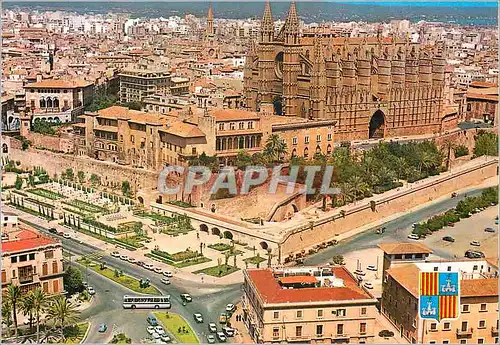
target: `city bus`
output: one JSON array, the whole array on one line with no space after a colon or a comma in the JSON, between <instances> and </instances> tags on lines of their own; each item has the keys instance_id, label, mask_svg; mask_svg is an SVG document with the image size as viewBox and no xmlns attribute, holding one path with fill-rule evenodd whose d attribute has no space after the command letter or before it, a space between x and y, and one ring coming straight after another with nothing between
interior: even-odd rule
<instances>
[{"instance_id":1,"label":"city bus","mask_svg":"<svg viewBox=\"0 0 500 345\"><path fill-rule=\"evenodd\" d=\"M167 309L171 308L170 295L124 295L123 300L123 308L128 309Z\"/></svg>"}]
</instances>

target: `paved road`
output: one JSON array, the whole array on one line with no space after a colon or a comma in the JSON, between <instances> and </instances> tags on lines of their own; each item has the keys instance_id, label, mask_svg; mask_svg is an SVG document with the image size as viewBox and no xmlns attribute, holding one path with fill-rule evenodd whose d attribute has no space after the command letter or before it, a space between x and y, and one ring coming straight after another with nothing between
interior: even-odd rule
<instances>
[{"instance_id":1,"label":"paved road","mask_svg":"<svg viewBox=\"0 0 500 345\"><path fill-rule=\"evenodd\" d=\"M375 233L376 228L371 229L342 241L335 246L331 247L305 258L304 265L313 265L328 263L334 255L343 255L353 251L377 247L378 243L389 242L408 242L407 236L410 232L412 224L425 220L437 214L442 213L451 208L455 207L457 203L465 198L465 194L468 196L479 196L484 188L480 188L460 194L455 198L446 199L405 215L381 225L380 227L386 227L386 231L382 236ZM444 258L450 258L454 257L450 253L439 248L432 248L435 254Z\"/></svg>"},{"instance_id":2,"label":"paved road","mask_svg":"<svg viewBox=\"0 0 500 345\"><path fill-rule=\"evenodd\" d=\"M66 239L56 236L62 242L64 250L78 256L96 253L103 255L99 261L105 261L108 267L120 269L125 274L138 278L149 278L153 284L165 294L170 294L172 302L172 312L178 313L184 317L195 331L202 342L206 341L202 334L207 334L208 322L217 322L220 312L224 311L226 303L236 303L241 297L241 285L237 284L224 287L182 280L175 277L171 279L172 284L167 286L161 283L162 276L138 266L104 254L100 249L84 243L80 243L72 239ZM96 299L90 308L83 313L82 317L90 320L92 325L86 342L95 343L105 342L111 334L112 325L116 324L118 328L123 329L130 338L135 342L146 336L146 318L149 312L141 310L126 310L122 308L122 296L133 292L96 273L79 265L82 269L83 275L97 291ZM189 303L184 307L180 298L181 293L190 293L193 297L193 302ZM206 322L199 324L192 322L194 312L201 312ZM98 334L97 329L100 323L106 323L108 327L108 332ZM50 235L45 228L37 226L38 229Z\"/></svg>"}]
</instances>

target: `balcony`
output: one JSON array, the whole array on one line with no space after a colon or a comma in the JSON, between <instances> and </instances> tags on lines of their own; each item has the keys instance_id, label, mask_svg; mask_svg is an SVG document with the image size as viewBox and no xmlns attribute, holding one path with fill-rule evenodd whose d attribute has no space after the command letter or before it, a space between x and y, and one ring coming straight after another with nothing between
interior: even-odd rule
<instances>
[{"instance_id":1,"label":"balcony","mask_svg":"<svg viewBox=\"0 0 500 345\"><path fill-rule=\"evenodd\" d=\"M305 340L308 341L311 339L310 336L306 335L297 335L293 336L288 336L287 338L287 342L304 342Z\"/></svg>"},{"instance_id":2,"label":"balcony","mask_svg":"<svg viewBox=\"0 0 500 345\"><path fill-rule=\"evenodd\" d=\"M466 337L471 337L473 333L473 328L461 329L457 328L456 330L456 334L457 338Z\"/></svg>"},{"instance_id":3,"label":"balcony","mask_svg":"<svg viewBox=\"0 0 500 345\"><path fill-rule=\"evenodd\" d=\"M334 337L332 338L337 339L349 339L349 336L346 334L337 334L332 336Z\"/></svg>"},{"instance_id":4,"label":"balcony","mask_svg":"<svg viewBox=\"0 0 500 345\"><path fill-rule=\"evenodd\" d=\"M493 327L492 325L491 329L491 333L492 337L498 337L498 329L497 327Z\"/></svg>"}]
</instances>

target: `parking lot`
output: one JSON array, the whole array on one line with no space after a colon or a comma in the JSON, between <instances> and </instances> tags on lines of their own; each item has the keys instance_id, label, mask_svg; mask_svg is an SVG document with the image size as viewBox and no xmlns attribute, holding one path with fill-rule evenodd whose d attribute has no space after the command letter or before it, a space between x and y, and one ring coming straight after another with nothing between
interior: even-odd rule
<instances>
[{"instance_id":1,"label":"parking lot","mask_svg":"<svg viewBox=\"0 0 500 345\"><path fill-rule=\"evenodd\" d=\"M433 250L435 255L440 256L455 256L462 259L466 250L470 249L482 251L486 257L498 257L498 225L495 224L495 218L498 214L498 207L490 207L483 211L473 215L469 218L463 219L452 227L446 227L431 235L421 242ZM441 240L445 236L450 236L454 238L456 242L448 242ZM493 233L483 231L487 227L492 227L496 231ZM479 247L469 245L471 241L480 241Z\"/></svg>"}]
</instances>

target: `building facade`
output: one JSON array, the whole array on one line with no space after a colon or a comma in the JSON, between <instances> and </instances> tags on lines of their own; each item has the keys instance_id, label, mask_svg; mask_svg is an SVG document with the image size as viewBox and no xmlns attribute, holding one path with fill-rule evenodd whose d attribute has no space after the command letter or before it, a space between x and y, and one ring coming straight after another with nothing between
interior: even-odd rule
<instances>
[{"instance_id":1,"label":"building facade","mask_svg":"<svg viewBox=\"0 0 500 345\"><path fill-rule=\"evenodd\" d=\"M119 95L121 103L136 102L141 102L143 98L151 96L158 93L165 93L170 91L171 81L171 76L168 69L124 69L119 75L119 80L120 88Z\"/></svg>"},{"instance_id":2,"label":"building facade","mask_svg":"<svg viewBox=\"0 0 500 345\"><path fill-rule=\"evenodd\" d=\"M497 84L482 82L473 82L466 93L466 114L465 118L467 121L478 120L497 125L498 121L498 86Z\"/></svg>"},{"instance_id":3,"label":"building facade","mask_svg":"<svg viewBox=\"0 0 500 345\"><path fill-rule=\"evenodd\" d=\"M409 263L405 263L394 265L385 272L381 308L382 313L388 318L399 331L401 336L413 343L470 344L481 344L498 343L498 267L496 261L482 259L480 260L433 261ZM432 272L437 271L445 271L460 272L460 311L459 318L455 320L444 320L439 324L432 320L420 319L418 310L419 306L418 295L420 271Z\"/></svg>"},{"instance_id":4,"label":"building facade","mask_svg":"<svg viewBox=\"0 0 500 345\"><path fill-rule=\"evenodd\" d=\"M84 81L48 80L44 80L37 82L28 84L24 87L26 94L26 107L29 107L32 115L32 121L36 121L43 120L57 122L70 122L74 121L76 117L84 112L84 107L92 102L94 94L94 84L90 82Z\"/></svg>"},{"instance_id":5,"label":"building facade","mask_svg":"<svg viewBox=\"0 0 500 345\"><path fill-rule=\"evenodd\" d=\"M63 262L62 247L61 243L32 230L15 227L10 226L2 229L2 265L1 274L2 292L6 289L9 284L20 286L21 291L24 293L40 287L48 294L59 294L64 291L63 280L64 269L63 268Z\"/></svg>"},{"instance_id":6,"label":"building facade","mask_svg":"<svg viewBox=\"0 0 500 345\"><path fill-rule=\"evenodd\" d=\"M440 132L442 123L447 115L443 114L445 89L445 54L443 46L425 47L400 37L383 38L379 32L378 37L356 38L337 37L331 32L312 33L306 32L301 33L299 20L293 1L284 25L276 36L270 5L267 1L265 8L258 42L253 42L247 57L244 72L244 91L247 109L257 111L264 104L273 104L277 114L315 119L336 119L335 131L338 141Z\"/></svg>"},{"instance_id":7,"label":"building facade","mask_svg":"<svg viewBox=\"0 0 500 345\"><path fill-rule=\"evenodd\" d=\"M359 286L355 278L343 267L323 266L325 267L300 267L276 269L252 269L244 271L244 295L242 301L243 319L253 339L256 343L369 343L373 342L375 330L376 300L371 294Z\"/></svg>"}]
</instances>

